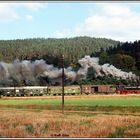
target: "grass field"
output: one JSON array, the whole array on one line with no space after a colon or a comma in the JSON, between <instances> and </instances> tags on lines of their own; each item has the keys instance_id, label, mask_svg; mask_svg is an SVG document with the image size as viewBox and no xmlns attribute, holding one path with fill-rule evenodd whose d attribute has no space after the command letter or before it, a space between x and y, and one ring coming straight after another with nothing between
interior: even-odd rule
<instances>
[{"instance_id":1,"label":"grass field","mask_svg":"<svg viewBox=\"0 0 140 140\"><path fill-rule=\"evenodd\" d=\"M63 115L61 112L61 97L55 96L57 97L20 97L4 97L0 99L0 137L17 137L15 138L21 137L25 138L30 137L46 137L52 138L56 137L59 138L63 137L68 138L92 138L103 137L107 138L109 137L114 138L127 137L136 138L140 137L140 95L125 95L120 96L116 95L108 95L104 96L96 95L90 96L65 96L65 111Z\"/></svg>"},{"instance_id":2,"label":"grass field","mask_svg":"<svg viewBox=\"0 0 140 140\"><path fill-rule=\"evenodd\" d=\"M76 105L99 106L140 106L140 96L129 96L125 95L127 96L117 96L114 98L111 96L106 96L108 97L103 96L101 99L99 96L81 96L78 98L65 97L65 105L71 105L78 106ZM41 97L35 98L30 98L29 96L28 101L26 96L24 100L24 97L20 98L19 97L15 98L2 98L0 101L0 105L33 105L60 105L61 103L61 98L60 96L57 98L39 98Z\"/></svg>"}]
</instances>

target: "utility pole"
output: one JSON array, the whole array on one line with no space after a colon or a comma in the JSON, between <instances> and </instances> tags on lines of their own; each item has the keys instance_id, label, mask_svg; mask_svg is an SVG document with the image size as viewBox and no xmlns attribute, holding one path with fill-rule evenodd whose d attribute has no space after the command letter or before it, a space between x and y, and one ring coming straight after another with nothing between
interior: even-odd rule
<instances>
[{"instance_id":1,"label":"utility pole","mask_svg":"<svg viewBox=\"0 0 140 140\"><path fill-rule=\"evenodd\" d=\"M62 55L62 112L64 115L64 55Z\"/></svg>"}]
</instances>

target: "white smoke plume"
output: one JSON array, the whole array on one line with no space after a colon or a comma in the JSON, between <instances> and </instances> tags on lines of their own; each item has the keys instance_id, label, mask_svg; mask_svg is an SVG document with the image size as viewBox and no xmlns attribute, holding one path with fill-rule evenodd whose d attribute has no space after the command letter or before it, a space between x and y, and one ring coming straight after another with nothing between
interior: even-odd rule
<instances>
[{"instance_id":1,"label":"white smoke plume","mask_svg":"<svg viewBox=\"0 0 140 140\"><path fill-rule=\"evenodd\" d=\"M86 56L80 60L79 61L80 65L82 66L77 73L79 75L84 75L82 76L86 77L88 71L89 70L87 69L92 67L95 71L95 75L98 76L111 76L115 78L118 78L132 80L138 80L139 77L134 74L131 72L127 73L129 72L125 72L119 69L118 69L112 65L109 64L99 65L99 58L97 57L91 57L87 55L88 56Z\"/></svg>"},{"instance_id":2,"label":"white smoke plume","mask_svg":"<svg viewBox=\"0 0 140 140\"><path fill-rule=\"evenodd\" d=\"M60 83L61 83L62 69L59 69L55 67L52 65L47 64L44 60L40 59L42 60L37 60L33 62L26 60L21 61L17 60L16 60L12 63L10 63L0 62L0 82L4 80L13 80L17 82L20 82L24 80L24 81L27 85L32 82L34 83L37 82L38 78L41 77L47 77L52 81L56 81ZM71 67L67 67L69 68L65 68L64 70L66 78L67 79L72 82L74 82L76 79L76 74L72 69Z\"/></svg>"},{"instance_id":3,"label":"white smoke plume","mask_svg":"<svg viewBox=\"0 0 140 140\"><path fill-rule=\"evenodd\" d=\"M53 80L61 83L62 69L57 68L52 65L47 64L44 60L40 59L42 60L37 60L33 62L26 60L21 61L17 60L16 60L12 63L10 63L0 62L0 81L4 81L13 79L20 83L21 79L25 81L27 85L32 82L35 83L39 77L47 77L51 80L53 81ZM125 79L134 80L138 79L138 77L134 74L131 72L128 73L120 70L121 69L118 69L112 65L109 64L99 65L99 58L95 57L85 56L85 57L81 59L78 61L81 66L79 70L77 72L73 71L72 67L65 68L64 70L65 74L65 78L70 81L73 82L80 79L86 79L88 71L88 68L93 68L95 71L95 76L112 76L112 77Z\"/></svg>"}]
</instances>

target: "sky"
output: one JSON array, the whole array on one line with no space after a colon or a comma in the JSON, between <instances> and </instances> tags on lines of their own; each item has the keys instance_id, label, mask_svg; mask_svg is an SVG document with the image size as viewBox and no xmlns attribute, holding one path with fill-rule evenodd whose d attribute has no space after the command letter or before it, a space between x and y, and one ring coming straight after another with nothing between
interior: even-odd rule
<instances>
[{"instance_id":1,"label":"sky","mask_svg":"<svg viewBox=\"0 0 140 140\"><path fill-rule=\"evenodd\" d=\"M22 39L31 38L69 38L79 36L87 36L101 38L107 38L122 41L134 41L140 39L140 2L98 2L43 2L39 1L29 2L25 2L0 2L0 40Z\"/></svg>"}]
</instances>

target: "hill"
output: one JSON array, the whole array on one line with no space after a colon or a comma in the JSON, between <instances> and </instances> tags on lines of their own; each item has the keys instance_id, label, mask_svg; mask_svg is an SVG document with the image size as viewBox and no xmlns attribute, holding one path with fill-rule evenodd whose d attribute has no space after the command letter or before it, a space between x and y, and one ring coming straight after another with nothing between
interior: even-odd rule
<instances>
[{"instance_id":1,"label":"hill","mask_svg":"<svg viewBox=\"0 0 140 140\"><path fill-rule=\"evenodd\" d=\"M77 63L79 59L85 56L86 55L92 55L98 52L102 49L106 50L108 48L112 48L118 45L121 42L109 39L101 38L96 38L88 37L84 36L86 37L63 38L64 39L48 38L49 39L41 38L26 39L8 40L0 40L0 60L6 62L10 62L14 60L15 59L24 60L28 60L43 59L47 61L47 63L52 64L59 67L61 65L58 63L58 59L59 61L61 57L61 53L65 55L65 66L73 65Z\"/></svg>"}]
</instances>

